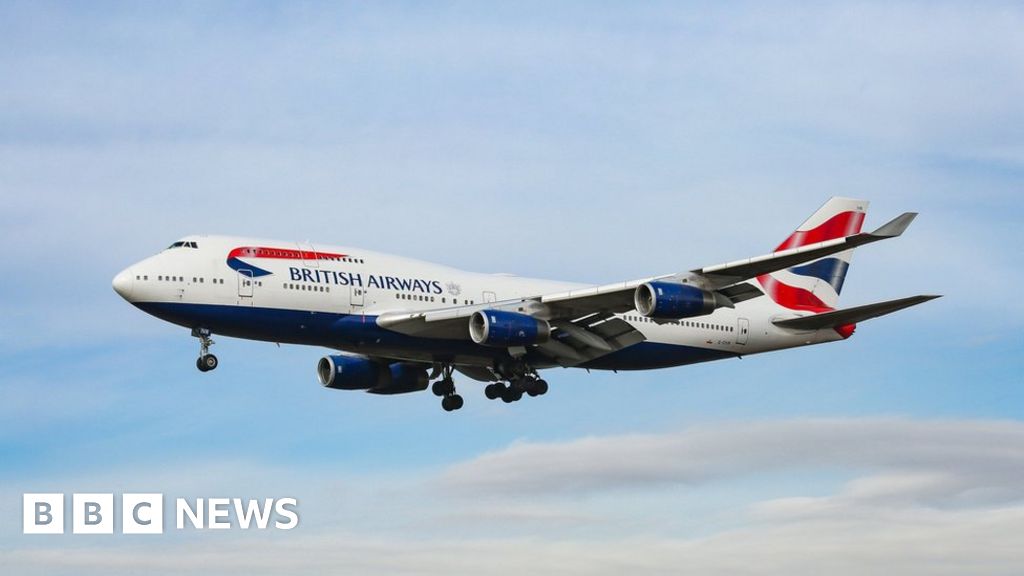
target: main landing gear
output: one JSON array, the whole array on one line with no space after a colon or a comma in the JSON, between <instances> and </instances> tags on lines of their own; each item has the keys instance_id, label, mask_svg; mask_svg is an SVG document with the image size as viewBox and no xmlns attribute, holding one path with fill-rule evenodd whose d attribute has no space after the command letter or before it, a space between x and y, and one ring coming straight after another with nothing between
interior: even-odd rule
<instances>
[{"instance_id":1,"label":"main landing gear","mask_svg":"<svg viewBox=\"0 0 1024 576\"><path fill-rule=\"evenodd\" d=\"M511 403L520 400L526 394L532 397L540 396L548 392L548 385L546 381L540 378L536 370L520 360L501 364L497 367L497 371L508 383L496 382L485 386L485 394L487 398L492 400L500 398L504 403Z\"/></svg>"},{"instance_id":2,"label":"main landing gear","mask_svg":"<svg viewBox=\"0 0 1024 576\"><path fill-rule=\"evenodd\" d=\"M207 372L216 369L218 365L218 360L216 356L209 353L209 347L215 343L210 337L211 334L209 330L204 328L193 328L192 335L200 340L200 354L196 362L197 368L202 372Z\"/></svg>"},{"instance_id":3,"label":"main landing gear","mask_svg":"<svg viewBox=\"0 0 1024 576\"><path fill-rule=\"evenodd\" d=\"M461 409L464 404L464 399L456 391L452 374L454 370L453 366L447 365L442 368L442 378L432 384L431 389L436 396L442 397L441 407L448 412Z\"/></svg>"},{"instance_id":4,"label":"main landing gear","mask_svg":"<svg viewBox=\"0 0 1024 576\"><path fill-rule=\"evenodd\" d=\"M539 377L535 369L520 361L496 367L496 373L505 381L489 383L484 390L487 398L494 400L499 398L506 403L516 402L526 395L533 397L544 395L548 390L548 383ZM430 386L433 394L442 398L441 405L444 410L449 412L461 409L464 404L463 397L457 393L452 376L454 369L452 365L435 365L434 371L430 378L441 377Z\"/></svg>"},{"instance_id":5,"label":"main landing gear","mask_svg":"<svg viewBox=\"0 0 1024 576\"><path fill-rule=\"evenodd\" d=\"M500 398L503 402L508 403L519 401L523 397L524 393L532 397L540 396L544 394L548 391L548 385L546 381L533 374L526 375L510 380L507 384L503 382L498 382L490 384L485 387L485 396L489 399L494 400Z\"/></svg>"}]
</instances>

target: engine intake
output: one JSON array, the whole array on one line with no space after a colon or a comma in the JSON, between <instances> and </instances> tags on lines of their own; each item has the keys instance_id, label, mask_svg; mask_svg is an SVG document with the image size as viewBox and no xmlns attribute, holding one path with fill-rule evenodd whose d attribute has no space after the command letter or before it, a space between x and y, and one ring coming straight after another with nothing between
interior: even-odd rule
<instances>
[{"instance_id":1,"label":"engine intake","mask_svg":"<svg viewBox=\"0 0 1024 576\"><path fill-rule=\"evenodd\" d=\"M734 307L733 303L724 296L716 292L712 292L688 285L672 282L653 281L637 286L634 297L635 307L641 315L652 318L679 319L706 315L721 307Z\"/></svg>"},{"instance_id":2,"label":"engine intake","mask_svg":"<svg viewBox=\"0 0 1024 576\"><path fill-rule=\"evenodd\" d=\"M318 379L323 386L332 389L355 390L365 390L370 393L381 394L395 394L419 391L427 388L429 381L427 371L418 365L402 363L387 364L362 357L341 355L330 355L320 359L317 366Z\"/></svg>"},{"instance_id":3,"label":"engine intake","mask_svg":"<svg viewBox=\"0 0 1024 576\"><path fill-rule=\"evenodd\" d=\"M476 311L470 318L469 327L471 339L477 344L496 347L525 346L546 342L550 336L550 327L547 322L525 314L496 310Z\"/></svg>"}]
</instances>

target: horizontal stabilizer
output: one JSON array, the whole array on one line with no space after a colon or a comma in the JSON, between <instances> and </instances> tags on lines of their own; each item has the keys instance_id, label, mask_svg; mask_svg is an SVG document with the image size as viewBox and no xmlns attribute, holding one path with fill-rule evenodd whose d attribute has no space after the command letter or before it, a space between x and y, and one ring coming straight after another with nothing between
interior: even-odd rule
<instances>
[{"instance_id":1,"label":"horizontal stabilizer","mask_svg":"<svg viewBox=\"0 0 1024 576\"><path fill-rule=\"evenodd\" d=\"M797 330L812 330L830 328L856 323L892 313L940 297L939 295L919 295L910 297L843 309L804 317L775 321L774 324L779 327Z\"/></svg>"}]
</instances>

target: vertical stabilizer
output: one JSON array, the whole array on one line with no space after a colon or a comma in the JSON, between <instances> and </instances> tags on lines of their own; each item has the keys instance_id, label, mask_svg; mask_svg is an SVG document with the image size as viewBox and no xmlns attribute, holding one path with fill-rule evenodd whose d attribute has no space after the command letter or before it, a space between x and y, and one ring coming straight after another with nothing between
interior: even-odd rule
<instances>
[{"instance_id":1,"label":"vertical stabilizer","mask_svg":"<svg viewBox=\"0 0 1024 576\"><path fill-rule=\"evenodd\" d=\"M836 307L849 266L853 249L811 262L787 269L759 276L758 280L768 296L777 303L789 309L822 312L831 310ZM868 206L868 201L847 198L833 197L814 213L777 247L776 251L791 249L833 239L846 237L860 232Z\"/></svg>"}]
</instances>

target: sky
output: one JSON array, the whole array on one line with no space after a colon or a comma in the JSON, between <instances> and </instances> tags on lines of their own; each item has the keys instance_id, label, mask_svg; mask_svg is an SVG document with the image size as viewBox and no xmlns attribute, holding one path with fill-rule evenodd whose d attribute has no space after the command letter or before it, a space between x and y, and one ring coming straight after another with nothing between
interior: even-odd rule
<instances>
[{"instance_id":1,"label":"sky","mask_svg":"<svg viewBox=\"0 0 1024 576\"><path fill-rule=\"evenodd\" d=\"M1024 212L1024 7L1014 2L630 3L65 3L0 1L0 240L5 273L0 294L0 565L13 574L280 573L443 574L797 573L1018 574L1024 571L1024 307L1020 250ZM870 199L869 229L907 210L921 215L904 237L858 250L843 289L843 306L930 292L944 298L860 326L850 341L681 368L622 374L552 369L549 394L509 405L485 400L481 385L459 381L466 407L449 415L428 392L389 397L322 389L313 369L326 350L216 338L220 368L204 375L194 370L198 344L187 332L135 311L109 288L116 272L190 233L221 233L360 246L473 270L598 283L686 270L768 252L833 194ZM162 492L171 497L297 497L301 527L290 531L175 531L159 536L26 536L20 529L23 492Z\"/></svg>"}]
</instances>

